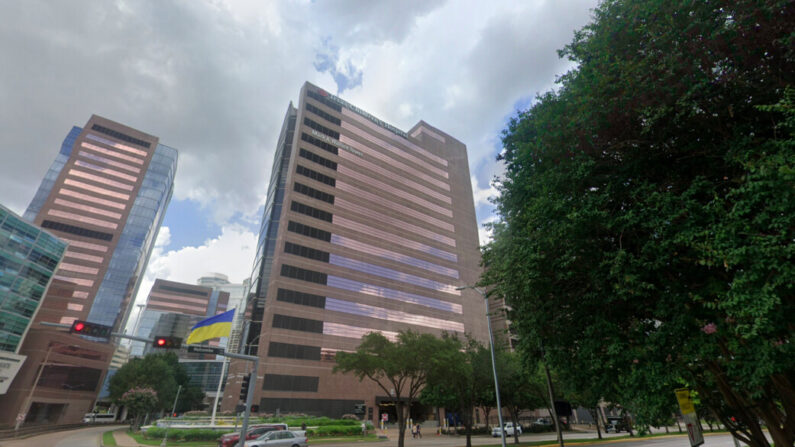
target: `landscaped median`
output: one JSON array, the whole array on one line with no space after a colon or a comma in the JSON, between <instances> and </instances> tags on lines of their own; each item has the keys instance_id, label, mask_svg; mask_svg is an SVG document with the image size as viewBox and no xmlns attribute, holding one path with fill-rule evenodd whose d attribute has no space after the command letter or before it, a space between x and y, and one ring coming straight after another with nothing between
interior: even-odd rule
<instances>
[{"instance_id":1,"label":"landscaped median","mask_svg":"<svg viewBox=\"0 0 795 447\"><path fill-rule=\"evenodd\" d=\"M232 425L216 426L212 429L202 425L199 421L186 418L159 420L157 426L143 427L142 431L138 432L127 431L127 435L133 438L140 445L159 445L167 435L167 445L172 446L207 447L215 447L220 436L227 433L239 432L240 428ZM293 431L304 431L313 444L334 443L350 443L366 441L370 442L380 440L373 432L373 427L371 423L367 423L368 434L362 436L361 421L348 419L283 417L266 419L254 418L249 422L249 428L261 424L285 423ZM109 447L117 445L113 437L111 430L103 434L103 445ZM172 424L166 429L165 424ZM187 425L194 428L183 428ZM305 431L300 427L306 427Z\"/></svg>"}]
</instances>

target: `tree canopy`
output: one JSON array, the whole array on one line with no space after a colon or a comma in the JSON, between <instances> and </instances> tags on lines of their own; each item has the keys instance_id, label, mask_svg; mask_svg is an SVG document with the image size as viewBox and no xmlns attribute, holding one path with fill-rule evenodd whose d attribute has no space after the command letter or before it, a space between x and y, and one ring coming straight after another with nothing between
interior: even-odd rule
<instances>
[{"instance_id":1,"label":"tree canopy","mask_svg":"<svg viewBox=\"0 0 795 447\"><path fill-rule=\"evenodd\" d=\"M513 309L512 321L524 353L537 352L543 344L552 367L584 395L596 390L604 399L637 407L636 416L648 423L670 409L673 388L686 385L698 391L701 401L744 442L754 446L768 446L758 420L763 420L777 446L795 444L795 297L795 230L795 94L791 88L795 70L795 2L785 1L608 0L595 9L593 22L575 34L572 42L559 53L578 65L559 79L558 89L539 96L532 106L512 119L503 134L505 173L497 182L499 222L494 225L494 239L484 250L485 274L482 283L504 298Z\"/></svg>"},{"instance_id":2,"label":"tree canopy","mask_svg":"<svg viewBox=\"0 0 795 447\"><path fill-rule=\"evenodd\" d=\"M434 374L442 358L440 353L445 352L447 342L431 334L422 334L412 331L401 331L394 342L377 332L372 332L365 335L355 352L337 352L334 372L352 373L360 380L368 379L376 383L386 395L394 397L397 409L398 425L398 446L403 447L404 443L407 412L413 402L417 400L421 391L426 384L429 376Z\"/></svg>"},{"instance_id":3,"label":"tree canopy","mask_svg":"<svg viewBox=\"0 0 795 447\"><path fill-rule=\"evenodd\" d=\"M167 411L171 410L179 385L183 387L176 407L178 412L182 412L198 408L201 404L204 396L203 392L200 388L190 385L190 379L183 366L179 364L177 355L171 351L166 353L151 353L141 358L134 358L120 368L110 380L109 387L111 400L115 403L122 404L122 397L129 391L136 388L148 388L155 391L157 400L154 409Z\"/></svg>"}]
</instances>

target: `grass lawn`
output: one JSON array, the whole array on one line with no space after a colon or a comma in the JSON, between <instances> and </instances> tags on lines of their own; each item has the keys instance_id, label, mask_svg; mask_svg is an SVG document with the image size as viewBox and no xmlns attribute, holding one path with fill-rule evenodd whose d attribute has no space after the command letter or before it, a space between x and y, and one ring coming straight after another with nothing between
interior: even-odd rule
<instances>
[{"instance_id":1,"label":"grass lawn","mask_svg":"<svg viewBox=\"0 0 795 447\"><path fill-rule=\"evenodd\" d=\"M102 442L103 446L108 447L114 447L118 446L113 435L113 430L111 430L103 433L102 438Z\"/></svg>"}]
</instances>

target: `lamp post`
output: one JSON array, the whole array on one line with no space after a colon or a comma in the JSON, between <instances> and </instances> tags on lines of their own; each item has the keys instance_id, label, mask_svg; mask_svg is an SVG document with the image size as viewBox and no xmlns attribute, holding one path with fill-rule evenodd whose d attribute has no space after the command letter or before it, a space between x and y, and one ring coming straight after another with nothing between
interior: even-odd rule
<instances>
[{"instance_id":1,"label":"lamp post","mask_svg":"<svg viewBox=\"0 0 795 447\"><path fill-rule=\"evenodd\" d=\"M484 299L486 311L486 316L489 335L490 348L494 382L495 388L496 398L498 409L498 419L500 426L501 439L502 447L506 447L505 427L503 423L502 412L502 408L500 398L498 379L496 368L496 364L494 348L494 341L489 312L488 297L485 292L472 286L457 287L456 290L473 289L482 295Z\"/></svg>"}]
</instances>

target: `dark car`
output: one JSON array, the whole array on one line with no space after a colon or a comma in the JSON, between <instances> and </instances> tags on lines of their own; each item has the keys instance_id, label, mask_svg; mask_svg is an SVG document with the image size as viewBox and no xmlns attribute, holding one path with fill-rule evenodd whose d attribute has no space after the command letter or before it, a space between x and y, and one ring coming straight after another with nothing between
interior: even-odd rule
<instances>
[{"instance_id":1,"label":"dark car","mask_svg":"<svg viewBox=\"0 0 795 447\"><path fill-rule=\"evenodd\" d=\"M287 430L287 424L263 424L253 426L247 431L246 440L256 439L269 432L279 430ZM239 431L236 433L229 433L221 436L218 440L218 447L235 447L240 437Z\"/></svg>"},{"instance_id":2,"label":"dark car","mask_svg":"<svg viewBox=\"0 0 795 447\"><path fill-rule=\"evenodd\" d=\"M629 432L629 425L625 417L621 416L616 417L614 416L608 416L607 419L607 423L605 427L605 432L613 432L618 433L622 431Z\"/></svg>"}]
</instances>

